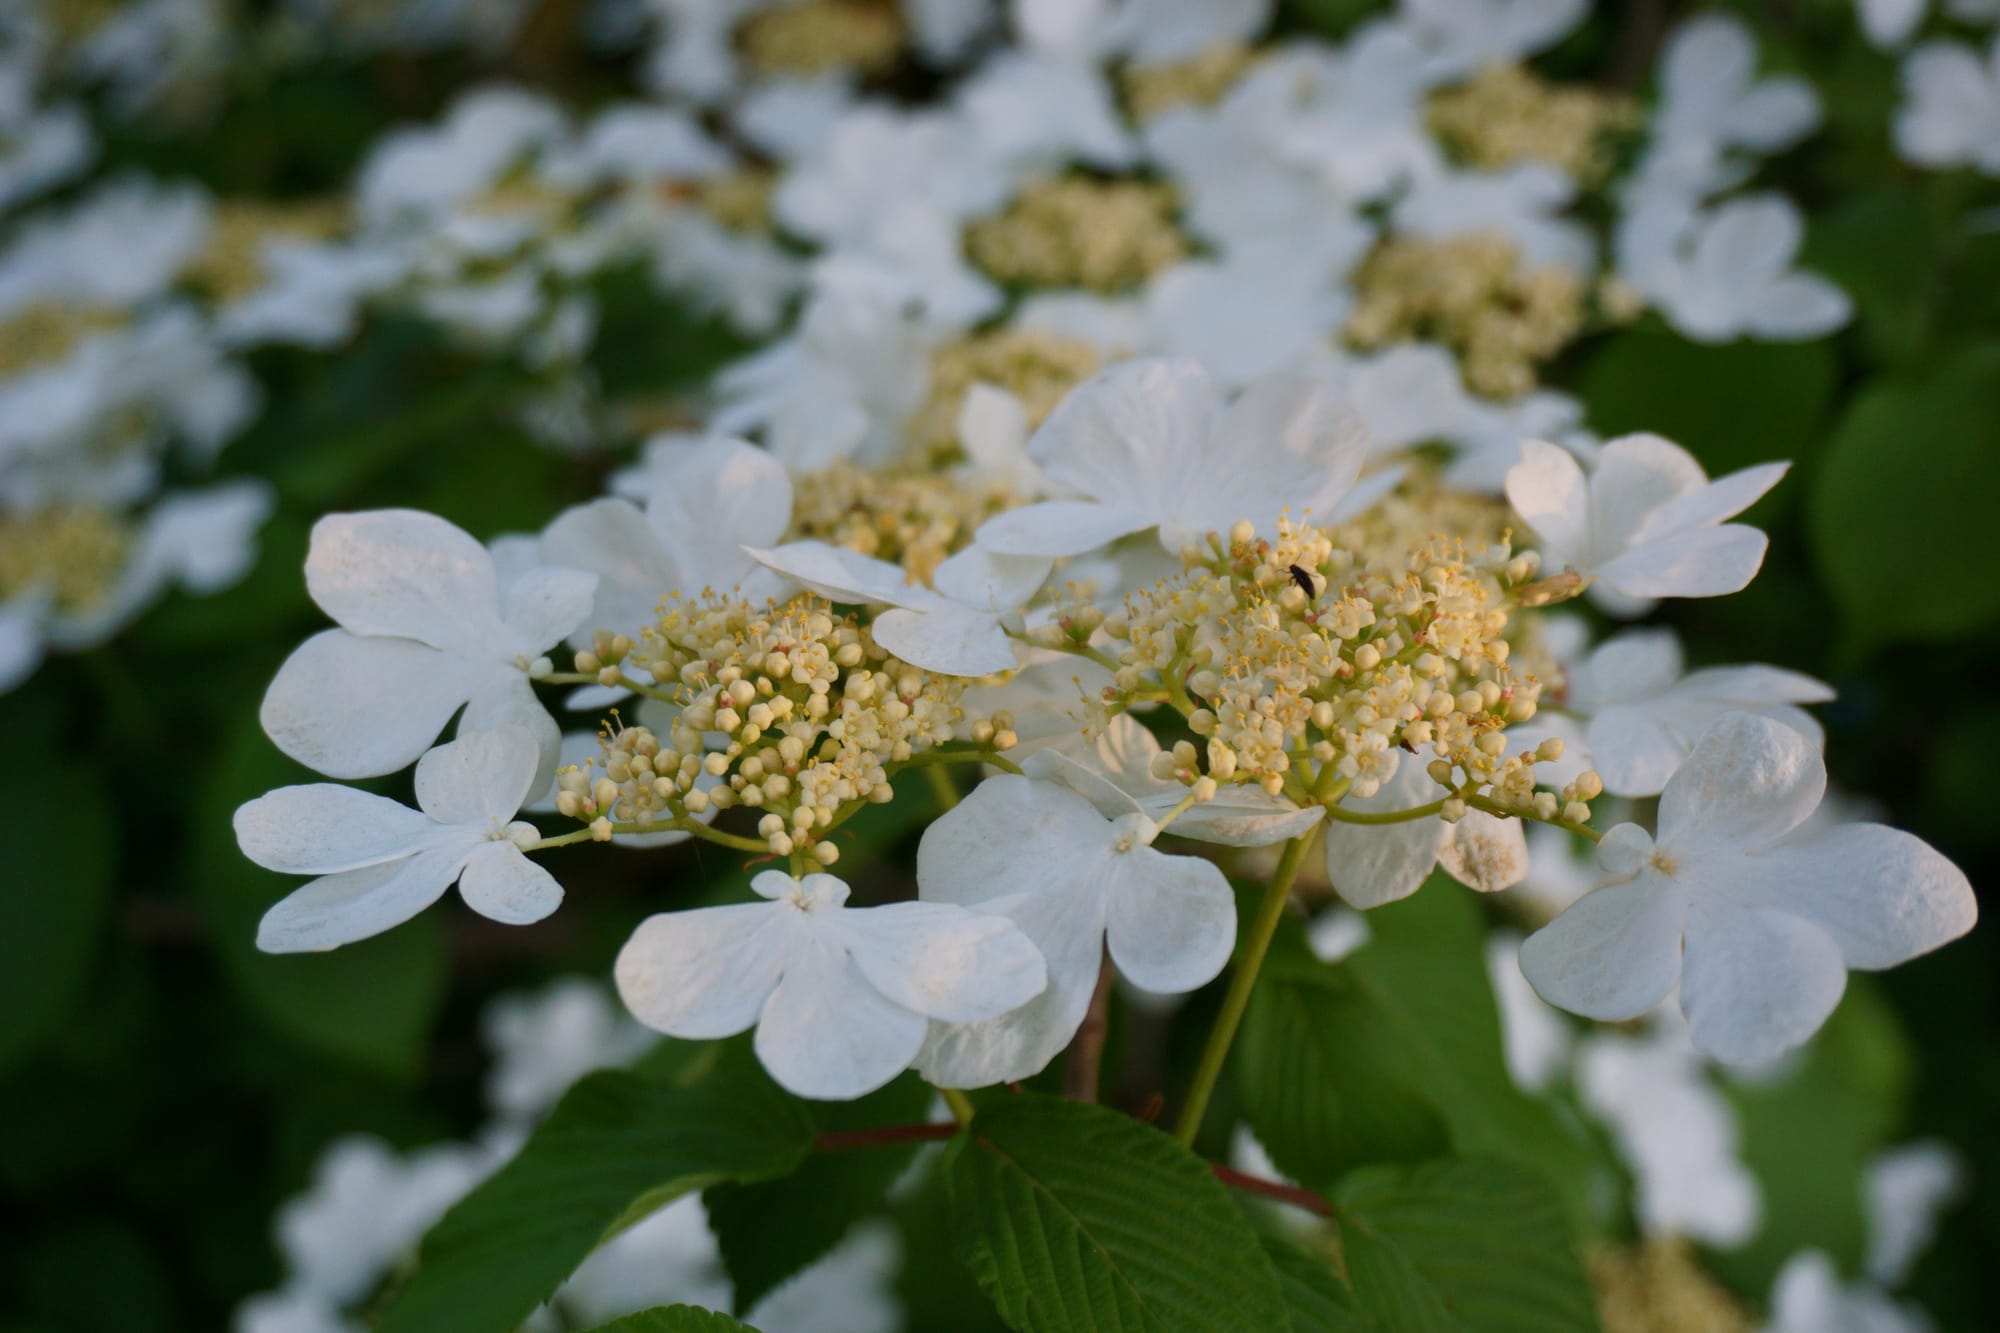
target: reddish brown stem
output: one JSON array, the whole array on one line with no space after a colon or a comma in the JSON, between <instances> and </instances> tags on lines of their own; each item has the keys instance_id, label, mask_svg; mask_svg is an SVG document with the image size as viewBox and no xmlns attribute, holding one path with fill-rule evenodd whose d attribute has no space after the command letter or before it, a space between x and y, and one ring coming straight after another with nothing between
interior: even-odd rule
<instances>
[{"instance_id":1,"label":"reddish brown stem","mask_svg":"<svg viewBox=\"0 0 2000 1333\"><path fill-rule=\"evenodd\" d=\"M817 1152L834 1152L914 1142L945 1140L960 1132L960 1126L955 1122L900 1125L854 1131L823 1132L816 1137L814 1147Z\"/></svg>"},{"instance_id":2,"label":"reddish brown stem","mask_svg":"<svg viewBox=\"0 0 2000 1333\"><path fill-rule=\"evenodd\" d=\"M1248 1175L1218 1163L1210 1165L1213 1174L1225 1185L1294 1206L1323 1217L1331 1217L1333 1212L1330 1203L1319 1195L1305 1189Z\"/></svg>"},{"instance_id":3,"label":"reddish brown stem","mask_svg":"<svg viewBox=\"0 0 2000 1333\"><path fill-rule=\"evenodd\" d=\"M1107 954L1101 961L1099 974L1083 1021L1068 1051L1064 1077L1064 1094L1072 1100L1095 1103L1098 1099L1103 1048L1108 1034L1108 1010L1114 968Z\"/></svg>"}]
</instances>

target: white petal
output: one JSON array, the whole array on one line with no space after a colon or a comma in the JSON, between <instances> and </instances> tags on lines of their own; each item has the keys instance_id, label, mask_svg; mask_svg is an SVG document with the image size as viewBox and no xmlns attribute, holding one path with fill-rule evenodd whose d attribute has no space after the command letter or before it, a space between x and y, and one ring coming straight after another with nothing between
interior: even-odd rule
<instances>
[{"instance_id":1,"label":"white petal","mask_svg":"<svg viewBox=\"0 0 2000 1333\"><path fill-rule=\"evenodd\" d=\"M1687 530L1721 523L1748 508L1774 487L1789 472L1790 462L1776 462L1746 468L1686 492L1650 512L1634 534L1634 542L1645 542Z\"/></svg>"},{"instance_id":2,"label":"white petal","mask_svg":"<svg viewBox=\"0 0 2000 1333\"><path fill-rule=\"evenodd\" d=\"M1707 484L1706 474L1692 455L1675 443L1657 435L1642 433L1620 437L1603 446L1589 480L1591 547L1594 558L1604 561L1633 543L1648 517L1658 508Z\"/></svg>"},{"instance_id":3,"label":"white petal","mask_svg":"<svg viewBox=\"0 0 2000 1333\"><path fill-rule=\"evenodd\" d=\"M1697 1048L1726 1063L1750 1065L1768 1063L1812 1036L1832 1013L1845 990L1846 974L1836 942L1817 926L1794 916L1752 909L1689 914L1680 1003Z\"/></svg>"},{"instance_id":4,"label":"white petal","mask_svg":"<svg viewBox=\"0 0 2000 1333\"><path fill-rule=\"evenodd\" d=\"M1001 775L984 781L955 808L931 823L924 833L918 849L917 872L921 898L968 906L1022 894L1102 895L1102 886L1089 883L1083 862L1093 861L1108 852L1110 837L1106 820L1082 797L1061 785L1014 775ZM1022 854L1031 845L1034 855Z\"/></svg>"},{"instance_id":5,"label":"white petal","mask_svg":"<svg viewBox=\"0 0 2000 1333\"><path fill-rule=\"evenodd\" d=\"M975 544L944 560L933 573L932 584L938 593L971 607L999 612L1016 611L1030 600L1047 579L1052 563L1045 557L1005 556Z\"/></svg>"},{"instance_id":6,"label":"white petal","mask_svg":"<svg viewBox=\"0 0 2000 1333\"><path fill-rule=\"evenodd\" d=\"M1054 557L1071 557L1089 553L1122 537L1157 525L1158 516L1129 506L1079 501L1047 501L1000 513L983 523L975 538L980 545L999 555Z\"/></svg>"},{"instance_id":7,"label":"white petal","mask_svg":"<svg viewBox=\"0 0 2000 1333\"><path fill-rule=\"evenodd\" d=\"M539 756L529 790L538 790L553 778L561 744L561 729L543 704L525 673L501 666L474 690L456 727L459 735L515 729L524 730L535 740Z\"/></svg>"},{"instance_id":8,"label":"white petal","mask_svg":"<svg viewBox=\"0 0 2000 1333\"><path fill-rule=\"evenodd\" d=\"M1819 119L1819 102L1811 86L1799 78L1772 77L1761 81L1733 105L1724 120L1725 126L1737 142L1754 151L1771 152L1784 148L1813 129Z\"/></svg>"},{"instance_id":9,"label":"white petal","mask_svg":"<svg viewBox=\"0 0 2000 1333\"><path fill-rule=\"evenodd\" d=\"M1759 294L1751 314L1751 330L1764 338L1787 341L1815 339L1847 324L1853 310L1852 303L1846 292L1826 279L1810 273L1792 273L1769 285Z\"/></svg>"},{"instance_id":10,"label":"white petal","mask_svg":"<svg viewBox=\"0 0 2000 1333\"><path fill-rule=\"evenodd\" d=\"M1456 823L1447 825L1437 850L1437 864L1465 886L1483 894L1502 891L1525 880L1530 866L1522 822L1516 818L1503 818L1476 810L1470 811Z\"/></svg>"},{"instance_id":11,"label":"white petal","mask_svg":"<svg viewBox=\"0 0 2000 1333\"><path fill-rule=\"evenodd\" d=\"M1058 750L1050 749L1031 756L1022 766L1027 776L1036 780L1061 784L1090 803L1103 820L1110 821L1144 813L1135 793L1151 790L1150 775L1142 781L1122 772L1113 777L1090 757L1080 760ZM1108 841L1099 835L1097 842Z\"/></svg>"},{"instance_id":12,"label":"white petal","mask_svg":"<svg viewBox=\"0 0 2000 1333\"><path fill-rule=\"evenodd\" d=\"M410 764L427 749L452 714L467 701L468 687L449 655L409 639L363 638L341 630L329 630L313 636L292 653L270 685L260 707L260 722L280 751L320 772L340 778L362 778L393 772Z\"/></svg>"},{"instance_id":13,"label":"white petal","mask_svg":"<svg viewBox=\"0 0 2000 1333\"><path fill-rule=\"evenodd\" d=\"M413 856L321 878L306 884L269 909L259 924L258 949L274 953L325 951L376 935L404 922L439 899L457 875L466 857L466 848L461 844L430 848Z\"/></svg>"},{"instance_id":14,"label":"white petal","mask_svg":"<svg viewBox=\"0 0 2000 1333\"><path fill-rule=\"evenodd\" d=\"M314 600L343 627L357 634L407 638L468 656L499 648L498 590L491 557L481 544L442 518L410 509L327 515L314 525L306 567L307 585Z\"/></svg>"},{"instance_id":15,"label":"white petal","mask_svg":"<svg viewBox=\"0 0 2000 1333\"><path fill-rule=\"evenodd\" d=\"M1618 592L1634 598L1726 596L1747 587L1761 567L1769 541L1761 530L1743 525L1729 524L1718 527L1692 529L1634 547L1596 570L1600 581Z\"/></svg>"},{"instance_id":16,"label":"white petal","mask_svg":"<svg viewBox=\"0 0 2000 1333\"><path fill-rule=\"evenodd\" d=\"M796 936L786 915L797 913L791 905L757 902L658 914L641 923L619 953L614 970L618 990L630 1012L649 1027L683 1038L708 1039L732 1035L752 1027L783 974Z\"/></svg>"},{"instance_id":17,"label":"white petal","mask_svg":"<svg viewBox=\"0 0 2000 1333\"><path fill-rule=\"evenodd\" d=\"M1663 790L1658 815L1658 843L1674 851L1713 846L1753 849L1770 846L1806 820L1820 802L1825 788L1825 767L1817 747L1794 730L1765 717L1737 712L1724 715L1699 738L1687 760Z\"/></svg>"},{"instance_id":18,"label":"white petal","mask_svg":"<svg viewBox=\"0 0 2000 1333\"><path fill-rule=\"evenodd\" d=\"M974 1022L999 1016L1024 1004L1046 988L1046 969L1040 953L1012 922L943 903L905 902L844 912L839 915L853 961L872 986L903 1007L932 1018L950 1022Z\"/></svg>"},{"instance_id":19,"label":"white petal","mask_svg":"<svg viewBox=\"0 0 2000 1333\"><path fill-rule=\"evenodd\" d=\"M975 1024L932 1024L916 1066L928 1081L942 1087L971 1088L1028 1078L1039 1072L1071 1041L1086 1013L1104 955L1105 906L1102 894L1080 885L1075 890L1020 894L991 901L980 909L1009 919L1032 941L1045 959L1047 985L1040 995L1007 1014Z\"/></svg>"},{"instance_id":20,"label":"white petal","mask_svg":"<svg viewBox=\"0 0 2000 1333\"><path fill-rule=\"evenodd\" d=\"M1803 233L1802 219L1789 201L1779 196L1764 195L1728 201L1716 210L1698 240L1693 262L1701 279L1740 296L1758 293L1783 273L1798 249Z\"/></svg>"},{"instance_id":21,"label":"white petal","mask_svg":"<svg viewBox=\"0 0 2000 1333\"><path fill-rule=\"evenodd\" d=\"M540 545L541 558L557 565L594 572L599 577L590 618L593 626L629 633L650 622L660 598L670 592L698 593L700 589L677 587L677 575L666 552L638 508L623 499L607 498L567 509L545 528Z\"/></svg>"},{"instance_id":22,"label":"white petal","mask_svg":"<svg viewBox=\"0 0 2000 1333\"><path fill-rule=\"evenodd\" d=\"M807 540L768 549L746 547L746 555L797 584L834 602L898 606L927 607L939 604L943 600L923 588L911 585L907 574L900 566L817 540Z\"/></svg>"},{"instance_id":23,"label":"white petal","mask_svg":"<svg viewBox=\"0 0 2000 1333\"><path fill-rule=\"evenodd\" d=\"M654 485L647 502L647 520L682 567L710 579L716 566L732 570L739 562L733 552L741 546L768 546L781 541L791 517L793 494L791 479L783 464L767 451L734 438L711 438L675 447L655 447L651 454ZM720 549L731 553L724 561L705 553Z\"/></svg>"},{"instance_id":24,"label":"white petal","mask_svg":"<svg viewBox=\"0 0 2000 1333\"><path fill-rule=\"evenodd\" d=\"M536 569L514 580L506 590L502 612L510 638L505 647L522 656L533 658L579 629L589 628L598 578L596 574L574 569L553 566Z\"/></svg>"},{"instance_id":25,"label":"white petal","mask_svg":"<svg viewBox=\"0 0 2000 1333\"><path fill-rule=\"evenodd\" d=\"M1669 689L1684 673L1684 658L1678 635L1669 628L1629 630L1605 641L1589 654L1581 682L1589 698L1578 705L1586 710L1609 702L1646 701Z\"/></svg>"},{"instance_id":26,"label":"white petal","mask_svg":"<svg viewBox=\"0 0 2000 1333\"><path fill-rule=\"evenodd\" d=\"M1522 458L1507 471L1505 482L1506 497L1547 549L1552 563L1572 562L1583 555L1589 538L1589 498L1586 479L1578 460L1566 450L1541 440L1521 441Z\"/></svg>"},{"instance_id":27,"label":"white petal","mask_svg":"<svg viewBox=\"0 0 2000 1333\"><path fill-rule=\"evenodd\" d=\"M1015 645L992 613L947 606L921 611L893 608L879 612L871 624L871 633L879 645L898 658L913 665L945 675L977 677L1011 671L1017 664Z\"/></svg>"},{"instance_id":28,"label":"white petal","mask_svg":"<svg viewBox=\"0 0 2000 1333\"><path fill-rule=\"evenodd\" d=\"M540 755L536 737L523 727L507 726L492 731L465 733L456 740L428 751L417 764L413 783L418 804L430 818L444 824L490 824L496 827L509 823L533 791Z\"/></svg>"},{"instance_id":29,"label":"white petal","mask_svg":"<svg viewBox=\"0 0 2000 1333\"><path fill-rule=\"evenodd\" d=\"M240 849L252 862L283 873L315 875L337 873L408 856L426 844L438 829L423 813L381 796L330 783L282 787L238 807L233 822Z\"/></svg>"},{"instance_id":30,"label":"white petal","mask_svg":"<svg viewBox=\"0 0 2000 1333\"><path fill-rule=\"evenodd\" d=\"M1977 901L1964 871L1909 832L1872 824L1841 825L1812 837L1745 859L1743 899L1806 919L1834 938L1846 967L1878 971L1910 960L1968 932L1977 920Z\"/></svg>"},{"instance_id":31,"label":"white petal","mask_svg":"<svg viewBox=\"0 0 2000 1333\"><path fill-rule=\"evenodd\" d=\"M1611 885L1589 892L1521 945L1521 970L1544 1001L1575 1014L1605 1021L1625 1021L1649 1011L1670 993L1681 972L1681 938L1685 913L1684 896L1655 876L1647 875L1629 882Z\"/></svg>"},{"instance_id":32,"label":"white petal","mask_svg":"<svg viewBox=\"0 0 2000 1333\"><path fill-rule=\"evenodd\" d=\"M1617 796L1636 798L1658 795L1685 759L1688 747L1665 727L1653 711L1637 707L1617 707L1604 710L1589 722L1587 734L1591 760L1607 791Z\"/></svg>"},{"instance_id":33,"label":"white petal","mask_svg":"<svg viewBox=\"0 0 2000 1333\"><path fill-rule=\"evenodd\" d=\"M1054 482L1102 502L1133 505L1159 518L1166 510L1159 500L1179 494L1186 478L1204 474L1203 457L1216 401L1215 385L1199 362L1186 358L1125 361L1098 373L1067 395L1032 437L1029 450ZM1081 550L1063 553L1020 550L1018 554L1077 554Z\"/></svg>"},{"instance_id":34,"label":"white petal","mask_svg":"<svg viewBox=\"0 0 2000 1333\"><path fill-rule=\"evenodd\" d=\"M1214 801L1193 805L1174 820L1166 830L1175 836L1227 846L1248 847L1263 846L1308 834L1325 818L1324 808L1316 805L1301 809L1282 796L1272 796L1253 784L1233 784L1219 788ZM1156 801L1141 803L1149 815L1158 820L1171 806L1159 808Z\"/></svg>"},{"instance_id":35,"label":"white petal","mask_svg":"<svg viewBox=\"0 0 2000 1333\"><path fill-rule=\"evenodd\" d=\"M1198 520L1197 525L1224 531L1237 520L1248 519L1263 529L1288 508L1296 515L1326 519L1351 489L1368 452L1367 431L1335 383L1320 377L1281 373L1256 379L1220 414L1204 456L1204 474L1192 478L1176 517Z\"/></svg>"},{"instance_id":36,"label":"white petal","mask_svg":"<svg viewBox=\"0 0 2000 1333\"><path fill-rule=\"evenodd\" d=\"M1408 897L1420 888L1436 864L1445 826L1434 816L1383 825L1347 823L1329 815L1323 830L1325 866L1334 891L1351 906L1365 910ZM1416 808L1445 794L1418 763L1404 761L1372 797L1347 799L1344 806L1365 813L1382 813Z\"/></svg>"},{"instance_id":37,"label":"white petal","mask_svg":"<svg viewBox=\"0 0 2000 1333\"><path fill-rule=\"evenodd\" d=\"M546 869L534 862L509 840L488 840L473 848L459 879L459 891L466 904L485 917L511 925L530 924L550 916L562 902L563 890Z\"/></svg>"},{"instance_id":38,"label":"white petal","mask_svg":"<svg viewBox=\"0 0 2000 1333\"><path fill-rule=\"evenodd\" d=\"M754 1045L759 1058L778 1084L801 1097L841 1100L857 1098L887 1083L916 1059L929 1026L924 1018L890 1000L869 984L852 961L828 940L816 940L790 958L783 977L761 1011Z\"/></svg>"},{"instance_id":39,"label":"white petal","mask_svg":"<svg viewBox=\"0 0 2000 1333\"><path fill-rule=\"evenodd\" d=\"M1178 994L1198 988L1220 974L1235 946L1236 905L1226 877L1215 864L1199 857L1169 855L1145 846L1112 857L1104 869L1108 905L1106 944L1121 974L1140 988L1161 994Z\"/></svg>"}]
</instances>

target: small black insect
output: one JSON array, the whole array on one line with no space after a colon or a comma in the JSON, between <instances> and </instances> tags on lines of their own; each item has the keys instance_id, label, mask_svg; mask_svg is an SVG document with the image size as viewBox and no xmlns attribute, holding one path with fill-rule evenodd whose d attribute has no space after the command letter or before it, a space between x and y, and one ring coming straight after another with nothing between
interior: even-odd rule
<instances>
[{"instance_id":1,"label":"small black insect","mask_svg":"<svg viewBox=\"0 0 2000 1333\"><path fill-rule=\"evenodd\" d=\"M1315 578L1307 571L1294 563L1288 567L1293 581L1299 586L1306 596L1309 602L1318 596Z\"/></svg>"}]
</instances>

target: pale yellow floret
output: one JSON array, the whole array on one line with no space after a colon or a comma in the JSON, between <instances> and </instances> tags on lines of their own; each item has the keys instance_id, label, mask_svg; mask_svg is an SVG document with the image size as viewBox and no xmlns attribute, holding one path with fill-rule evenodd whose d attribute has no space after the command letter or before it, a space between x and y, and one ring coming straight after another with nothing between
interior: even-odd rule
<instances>
[{"instance_id":1,"label":"pale yellow floret","mask_svg":"<svg viewBox=\"0 0 2000 1333\"><path fill-rule=\"evenodd\" d=\"M1070 390L1100 369L1103 359L1091 343L1029 330L999 330L940 345L932 354L929 390L925 401L913 418L908 434L916 460L926 466L942 465L963 458L959 437L959 420L966 395L974 384L983 383L1005 390L1020 401L1030 429L1039 425Z\"/></svg>"},{"instance_id":2,"label":"pale yellow floret","mask_svg":"<svg viewBox=\"0 0 2000 1333\"><path fill-rule=\"evenodd\" d=\"M1633 1246L1602 1246L1589 1255L1589 1269L1605 1333L1748 1333L1756 1324L1734 1296L1700 1266L1691 1244L1683 1239L1650 1239Z\"/></svg>"},{"instance_id":3,"label":"pale yellow floret","mask_svg":"<svg viewBox=\"0 0 2000 1333\"><path fill-rule=\"evenodd\" d=\"M740 25L734 36L749 69L760 75L810 76L840 72L875 72L896 64L908 40L899 9L891 0L799 0L761 10Z\"/></svg>"},{"instance_id":4,"label":"pale yellow floret","mask_svg":"<svg viewBox=\"0 0 2000 1333\"><path fill-rule=\"evenodd\" d=\"M110 591L125 567L134 536L125 521L102 509L68 506L15 515L0 515L0 605L35 589L43 589L59 611L79 611L98 604Z\"/></svg>"},{"instance_id":5,"label":"pale yellow floret","mask_svg":"<svg viewBox=\"0 0 2000 1333\"><path fill-rule=\"evenodd\" d=\"M1181 61L1123 68L1119 77L1126 104L1135 121L1143 125L1168 111L1185 106L1209 106L1221 100L1257 62L1260 53L1238 42L1221 42Z\"/></svg>"},{"instance_id":6,"label":"pale yellow floret","mask_svg":"<svg viewBox=\"0 0 2000 1333\"><path fill-rule=\"evenodd\" d=\"M1586 181L1598 179L1610 168L1612 135L1637 123L1637 107L1631 98L1580 85L1555 85L1514 63L1489 66L1465 84L1434 94L1427 109L1427 124L1450 153L1472 166L1493 170L1526 160L1547 163Z\"/></svg>"},{"instance_id":7,"label":"pale yellow floret","mask_svg":"<svg viewBox=\"0 0 2000 1333\"><path fill-rule=\"evenodd\" d=\"M1102 181L1079 177L1040 181L1027 187L1002 214L972 224L966 235L966 251L974 263L1001 282L1041 288L1079 288L1107 292L1131 289L1185 257L1188 245L1174 220L1176 209L1173 193L1162 184L1132 180Z\"/></svg>"}]
</instances>

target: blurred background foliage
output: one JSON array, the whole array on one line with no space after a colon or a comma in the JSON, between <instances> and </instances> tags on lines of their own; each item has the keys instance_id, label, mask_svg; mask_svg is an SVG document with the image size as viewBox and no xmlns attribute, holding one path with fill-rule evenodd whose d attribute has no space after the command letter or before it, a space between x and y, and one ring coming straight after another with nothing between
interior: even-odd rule
<instances>
[{"instance_id":1,"label":"blurred background foliage","mask_svg":"<svg viewBox=\"0 0 2000 1333\"><path fill-rule=\"evenodd\" d=\"M734 867L693 849L663 861L586 848L563 913L531 929L502 928L451 906L327 957L261 957L251 945L258 915L290 886L237 854L228 816L243 799L310 775L276 753L257 728L256 702L286 652L321 623L299 576L309 524L325 511L401 505L433 510L481 537L536 528L561 507L599 494L610 459L567 457L535 445L496 413L497 389L525 372L453 352L420 326L379 323L340 354L258 353L270 408L224 458L222 471L270 477L282 498L252 578L216 599L172 599L108 647L51 664L0 704L7 839L0 907L0 1221L0 1330L90 1333L223 1328L234 1302L278 1277L269 1219L335 1133L364 1129L409 1146L467 1133L479 1118L479 1008L494 993L568 971L604 975L619 942L665 890L690 901ZM1852 293L1859 317L1837 337L1816 343L1694 346L1645 323L1584 342L1551 378L1579 392L1600 434L1653 429L1689 446L1713 475L1772 457L1797 460L1792 477L1751 516L1773 539L1762 576L1740 597L1668 605L1693 662L1768 661L1823 676L1840 692L1825 714L1834 782L1951 855L1983 891L2000 870L1993 776L2000 735L2000 221L1996 182L1910 170L1889 149L1895 63L1858 40L1848 0L1737 3L1775 65L1805 73L1820 89L1828 126L1768 168L1811 218L1804 259ZM1862 1247L1859 1164L1886 1142L1939 1135L1967 1153L1975 1183L1909 1288L1947 1330L2000 1327L1990 1261L2000 1250L2000 933L1989 923L1922 964L1854 983L1799 1079L1738 1094L1747 1160L1765 1185L1768 1239L1708 1259L1733 1286L1759 1300L1793 1243L1818 1243L1851 1269ZM497 63L389 56L274 76L246 63L197 132L112 122L104 162L200 180L222 195L309 196L339 189L383 130L431 114L474 78L506 77L590 104L627 85L571 41L575 4L556 0ZM688 390L742 348L628 283L609 282L595 370L616 390ZM1477 949L1448 947L1472 900L1433 892L1377 915L1377 938L1414 934L1393 985L1436 997L1464 984ZM1540 64L1561 75L1645 70L1661 30L1683 5L1616 3ZM978 1302L944 1254L937 1198L907 1201L912 1327L961 1327ZM1373 7L1350 0L1293 0L1287 22L1339 34ZM1505 1107L1474 1089L1466 1111L1498 1136L1531 1134ZM1489 996L1425 1021L1448 1047L1455 1025L1494 1021ZM880 875L901 875L911 838L884 827Z\"/></svg>"}]
</instances>

